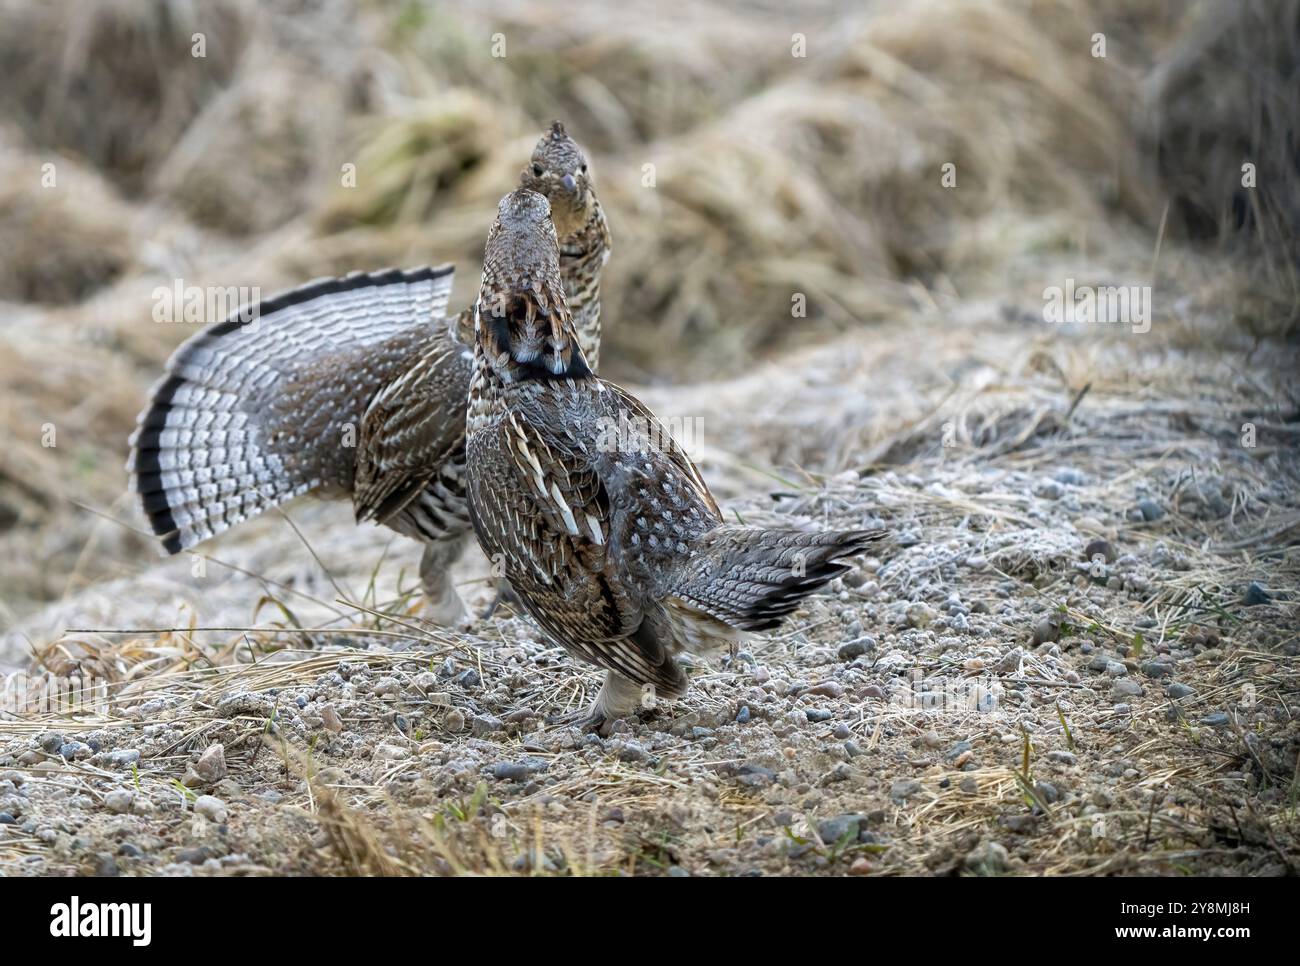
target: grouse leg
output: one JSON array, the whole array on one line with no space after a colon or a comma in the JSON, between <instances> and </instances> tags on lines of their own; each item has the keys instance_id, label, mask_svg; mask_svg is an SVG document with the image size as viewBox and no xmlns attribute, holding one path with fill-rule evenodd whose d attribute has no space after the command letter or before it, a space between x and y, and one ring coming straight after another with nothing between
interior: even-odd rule
<instances>
[{"instance_id":1,"label":"grouse leg","mask_svg":"<svg viewBox=\"0 0 1300 966\"><path fill-rule=\"evenodd\" d=\"M440 625L450 627L467 626L470 622L469 614L451 580L451 566L460 556L465 544L467 533L461 532L426 543L420 566L420 576L426 600L426 613L429 620Z\"/></svg>"},{"instance_id":2,"label":"grouse leg","mask_svg":"<svg viewBox=\"0 0 1300 966\"><path fill-rule=\"evenodd\" d=\"M548 723L554 726L576 726L585 731L593 731L607 737L614 721L635 715L643 707L643 688L639 683L617 672L611 670L606 672L605 680L592 705L585 709L549 718Z\"/></svg>"}]
</instances>

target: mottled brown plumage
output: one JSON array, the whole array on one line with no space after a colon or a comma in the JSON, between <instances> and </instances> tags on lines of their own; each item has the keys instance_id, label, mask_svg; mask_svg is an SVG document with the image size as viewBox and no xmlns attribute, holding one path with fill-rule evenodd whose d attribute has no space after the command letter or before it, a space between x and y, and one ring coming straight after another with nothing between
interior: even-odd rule
<instances>
[{"instance_id":1,"label":"mottled brown plumage","mask_svg":"<svg viewBox=\"0 0 1300 966\"><path fill-rule=\"evenodd\" d=\"M823 533L724 526L719 509L695 467L646 407L620 387L595 377L582 354L559 278L558 248L546 198L522 188L503 198L486 247L483 282L476 308L475 369L469 395L466 424L470 516L483 549L503 570L528 613L569 652L607 670L606 682L588 716L594 724L634 711L650 687L657 698L680 697L687 683L676 658L682 652L705 652L734 641L739 631L774 628L808 594L848 568L839 558L861 551L879 533L862 531Z\"/></svg>"},{"instance_id":2,"label":"mottled brown plumage","mask_svg":"<svg viewBox=\"0 0 1300 966\"><path fill-rule=\"evenodd\" d=\"M147 516L168 553L178 552L301 494L352 501L357 519L377 522L427 544L420 569L433 618L450 623L465 614L446 572L462 548L470 527L464 503L464 404L472 369L472 309L447 318L451 266L328 278L262 302L252 323L238 316L193 336L175 352L139 421L128 467ZM582 152L557 121L540 139L519 180L548 194L568 229L560 269L564 287L578 307L578 336L590 359L597 357L600 337L599 278L610 249L607 227Z\"/></svg>"}]
</instances>

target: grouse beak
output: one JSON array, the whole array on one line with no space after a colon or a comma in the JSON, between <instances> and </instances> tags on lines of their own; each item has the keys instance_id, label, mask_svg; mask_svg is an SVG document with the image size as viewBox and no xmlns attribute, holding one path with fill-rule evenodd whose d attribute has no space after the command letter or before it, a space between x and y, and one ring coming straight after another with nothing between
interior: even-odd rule
<instances>
[{"instance_id":1,"label":"grouse beak","mask_svg":"<svg viewBox=\"0 0 1300 966\"><path fill-rule=\"evenodd\" d=\"M561 180L561 184L568 193L573 194L577 194L577 184L575 179L572 174L565 174Z\"/></svg>"}]
</instances>

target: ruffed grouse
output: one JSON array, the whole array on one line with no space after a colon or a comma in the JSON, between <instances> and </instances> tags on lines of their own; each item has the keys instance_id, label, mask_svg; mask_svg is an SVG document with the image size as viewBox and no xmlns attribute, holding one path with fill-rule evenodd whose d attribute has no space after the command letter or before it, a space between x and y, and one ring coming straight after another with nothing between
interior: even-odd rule
<instances>
[{"instance_id":1,"label":"ruffed grouse","mask_svg":"<svg viewBox=\"0 0 1300 966\"><path fill-rule=\"evenodd\" d=\"M168 553L176 553L301 494L352 501L358 521L371 520L426 543L420 571L432 618L447 624L462 618L465 610L447 575L469 533L464 494L464 404L472 369L472 311L445 318L454 273L451 265L320 280L262 302L251 322L237 315L190 338L175 352L138 421L128 468L145 512ZM520 182L548 197L563 239L559 268L584 353L594 366L600 343L599 277L610 252L608 229L582 152L557 121L539 140Z\"/></svg>"},{"instance_id":2,"label":"ruffed grouse","mask_svg":"<svg viewBox=\"0 0 1300 966\"><path fill-rule=\"evenodd\" d=\"M718 508L696 469L646 407L622 388L594 376L579 341L559 275L559 252L547 198L521 188L503 198L487 242L482 287L475 308L475 357L466 418L470 518L484 551L499 564L530 616L571 654L606 669L605 683L584 721L595 726L634 711L652 686L656 698L681 697L687 681L676 655L710 650L734 642L740 630L769 630L794 610L799 600L849 568L840 559L861 551L880 531L808 532L724 525Z\"/></svg>"}]
</instances>

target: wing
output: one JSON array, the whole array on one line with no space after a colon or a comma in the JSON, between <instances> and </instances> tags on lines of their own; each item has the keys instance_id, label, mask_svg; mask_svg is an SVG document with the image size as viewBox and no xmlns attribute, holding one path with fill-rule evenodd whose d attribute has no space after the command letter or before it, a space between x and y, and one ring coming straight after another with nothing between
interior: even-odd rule
<instances>
[{"instance_id":1,"label":"wing","mask_svg":"<svg viewBox=\"0 0 1300 966\"><path fill-rule=\"evenodd\" d=\"M246 307L186 340L172 356L139 421L128 466L145 511L169 552L177 552L266 509L308 491L350 487L354 453L338 445L357 426L367 401L431 338L435 320L444 317L454 275L451 265L322 279Z\"/></svg>"},{"instance_id":2,"label":"wing","mask_svg":"<svg viewBox=\"0 0 1300 966\"><path fill-rule=\"evenodd\" d=\"M493 494L480 493L490 500L494 493L502 514L494 531L501 535L501 549L509 573L522 576L533 596L546 600L547 622L564 627L564 638L607 639L624 636L637 626L636 612L608 571L609 498L604 486L582 450L509 412L499 424L494 448L506 464L501 475L512 482L493 487Z\"/></svg>"},{"instance_id":3,"label":"wing","mask_svg":"<svg viewBox=\"0 0 1300 966\"><path fill-rule=\"evenodd\" d=\"M636 425L649 427L649 438L647 442L657 455L666 461L671 471L675 471L693 498L699 501L716 520L721 521L721 512L697 468L684 451L650 409L621 387L613 383L601 380L605 392L612 394L614 407L619 407L636 420Z\"/></svg>"},{"instance_id":4,"label":"wing","mask_svg":"<svg viewBox=\"0 0 1300 966\"><path fill-rule=\"evenodd\" d=\"M465 437L465 404L473 365L465 347L446 336L430 346L418 361L385 387L375 397L365 411L358 436L353 501L357 519L385 523L417 497L447 463L462 451Z\"/></svg>"},{"instance_id":5,"label":"wing","mask_svg":"<svg viewBox=\"0 0 1300 966\"><path fill-rule=\"evenodd\" d=\"M609 555L610 497L584 449L570 440L539 429L509 413L502 419L489 446L492 458L473 461L475 472L470 474L471 512L486 554L504 564L510 580L531 615L552 637L599 666L618 671L635 680L659 682L669 692L681 676L665 651L653 642L645 646L635 636L643 621L639 591L617 569Z\"/></svg>"}]
</instances>

